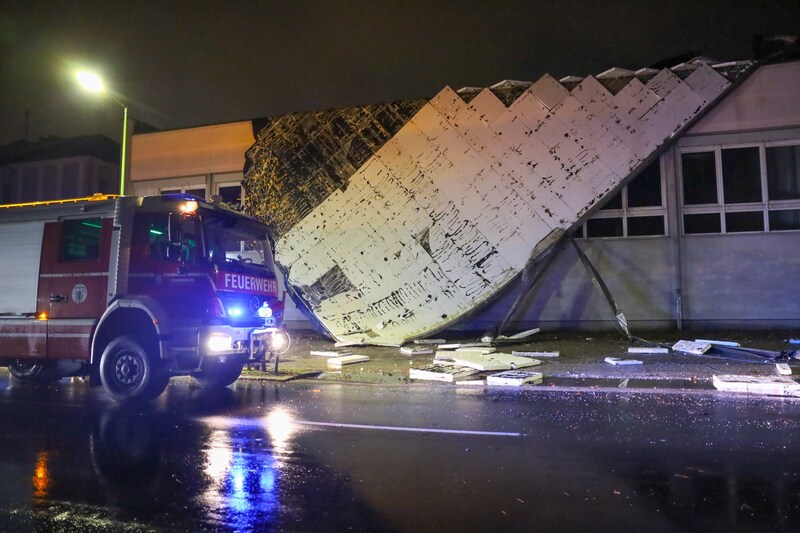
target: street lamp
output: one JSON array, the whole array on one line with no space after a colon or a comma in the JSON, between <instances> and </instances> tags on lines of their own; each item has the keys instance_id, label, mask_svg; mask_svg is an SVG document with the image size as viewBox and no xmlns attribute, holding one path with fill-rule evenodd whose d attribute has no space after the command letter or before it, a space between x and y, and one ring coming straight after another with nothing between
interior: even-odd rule
<instances>
[{"instance_id":1,"label":"street lamp","mask_svg":"<svg viewBox=\"0 0 800 533\"><path fill-rule=\"evenodd\" d=\"M102 79L97 74L83 70L76 73L76 79L81 87L90 92L106 95L123 108L123 131L121 155L120 185L119 190L119 195L124 195L124 189L126 169L127 121L128 123L128 107L116 98L109 92Z\"/></svg>"}]
</instances>

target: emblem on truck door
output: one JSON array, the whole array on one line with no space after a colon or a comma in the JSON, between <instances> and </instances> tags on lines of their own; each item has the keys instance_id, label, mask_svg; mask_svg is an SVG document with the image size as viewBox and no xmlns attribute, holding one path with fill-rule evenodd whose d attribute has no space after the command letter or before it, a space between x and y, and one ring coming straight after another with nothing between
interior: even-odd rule
<instances>
[{"instance_id":1,"label":"emblem on truck door","mask_svg":"<svg viewBox=\"0 0 800 533\"><path fill-rule=\"evenodd\" d=\"M79 304L84 302L87 298L88 294L88 289L84 284L80 283L75 285L72 289L71 294L72 301Z\"/></svg>"}]
</instances>

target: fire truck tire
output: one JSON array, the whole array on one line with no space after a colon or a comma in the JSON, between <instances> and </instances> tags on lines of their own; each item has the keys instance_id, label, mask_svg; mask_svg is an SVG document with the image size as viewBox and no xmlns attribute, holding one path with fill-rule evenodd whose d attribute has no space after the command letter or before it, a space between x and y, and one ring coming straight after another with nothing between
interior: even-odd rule
<instances>
[{"instance_id":1,"label":"fire truck tire","mask_svg":"<svg viewBox=\"0 0 800 533\"><path fill-rule=\"evenodd\" d=\"M41 379L44 368L44 363L26 361L18 361L8 366L9 372L16 379L23 381L37 381Z\"/></svg>"},{"instance_id":2,"label":"fire truck tire","mask_svg":"<svg viewBox=\"0 0 800 533\"><path fill-rule=\"evenodd\" d=\"M202 370L192 376L204 387L215 388L221 388L226 387L236 381L240 375L244 365L244 363L240 361L231 360L221 363L214 359L209 358L204 361Z\"/></svg>"},{"instance_id":3,"label":"fire truck tire","mask_svg":"<svg viewBox=\"0 0 800 533\"><path fill-rule=\"evenodd\" d=\"M122 336L113 340L106 348L101 356L99 371L101 380L105 389L114 400L121 402L146 401L152 400L162 393L168 384L169 374L158 366L158 361L133 339L127 336Z\"/></svg>"}]
</instances>

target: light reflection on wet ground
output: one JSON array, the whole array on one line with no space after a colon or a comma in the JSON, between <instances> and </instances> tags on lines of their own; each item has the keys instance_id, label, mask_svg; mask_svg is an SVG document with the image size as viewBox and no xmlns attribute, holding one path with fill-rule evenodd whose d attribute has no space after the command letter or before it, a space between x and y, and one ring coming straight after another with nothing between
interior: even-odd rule
<instances>
[{"instance_id":1,"label":"light reflection on wet ground","mask_svg":"<svg viewBox=\"0 0 800 533\"><path fill-rule=\"evenodd\" d=\"M23 386L0 380L0 474L0 530L7 531L331 531L348 530L431 531L541 530L666 531L792 531L800 519L800 455L796 454L800 427L800 400L764 399L706 394L524 390L451 388L411 389L310 383L269 385L245 384L213 394L184 384L172 385L161 400L145 408L117 407L98 389L66 383L43 387ZM309 426L301 421L473 431L484 431L486 435L407 432L363 428ZM493 434L521 432L520 438Z\"/></svg>"}]
</instances>

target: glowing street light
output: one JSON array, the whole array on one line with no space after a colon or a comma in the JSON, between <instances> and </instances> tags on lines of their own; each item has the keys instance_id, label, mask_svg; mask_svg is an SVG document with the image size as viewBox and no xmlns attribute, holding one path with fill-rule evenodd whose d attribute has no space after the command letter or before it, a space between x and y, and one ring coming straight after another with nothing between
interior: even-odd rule
<instances>
[{"instance_id":1,"label":"glowing street light","mask_svg":"<svg viewBox=\"0 0 800 533\"><path fill-rule=\"evenodd\" d=\"M121 156L120 183L119 194L124 196L124 189L126 169L127 122L128 120L128 107L112 95L108 90L102 79L96 74L92 72L81 70L76 73L76 78L79 85L84 89L90 92L100 94L104 94L108 96L115 102L123 108L123 130Z\"/></svg>"}]
</instances>

